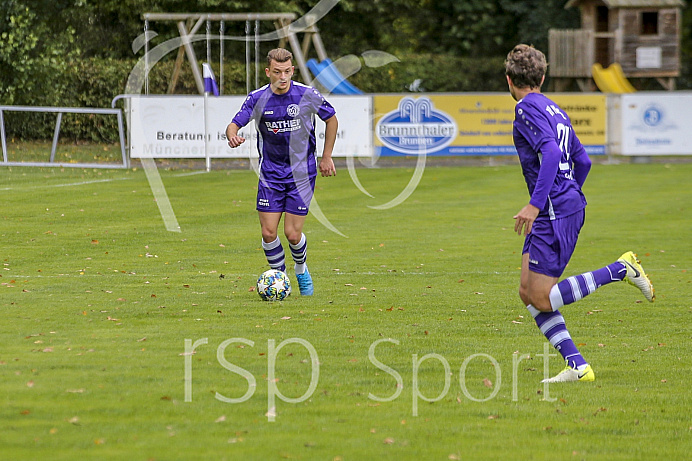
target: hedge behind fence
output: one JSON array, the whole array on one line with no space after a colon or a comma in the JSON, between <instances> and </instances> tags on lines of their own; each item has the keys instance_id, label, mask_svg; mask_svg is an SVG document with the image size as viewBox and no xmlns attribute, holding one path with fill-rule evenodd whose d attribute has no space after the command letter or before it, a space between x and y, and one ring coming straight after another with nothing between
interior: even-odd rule
<instances>
[{"instance_id":1,"label":"hedge behind fence","mask_svg":"<svg viewBox=\"0 0 692 461\"><path fill-rule=\"evenodd\" d=\"M349 81L366 93L401 93L413 90L431 92L461 92L506 91L502 58L482 59L457 58L438 55L414 55L400 58L400 62L376 68L368 67L364 64L358 73L350 77ZM41 93L15 90L18 94L2 97L5 101L17 105L109 108L114 97L125 92L127 81L136 64L136 60L89 59L78 61L73 65L48 77L53 81L55 85L42 86ZM118 143L117 119L113 116L85 114L65 114L62 120L60 136L62 141ZM51 140L54 133L56 114L4 112L8 139ZM224 94L246 94L245 62L227 62L224 67ZM156 64L151 70L149 76L149 94L163 94L167 91L175 63L171 60ZM186 62L181 71L174 94L198 94L190 67Z\"/></svg>"}]
</instances>

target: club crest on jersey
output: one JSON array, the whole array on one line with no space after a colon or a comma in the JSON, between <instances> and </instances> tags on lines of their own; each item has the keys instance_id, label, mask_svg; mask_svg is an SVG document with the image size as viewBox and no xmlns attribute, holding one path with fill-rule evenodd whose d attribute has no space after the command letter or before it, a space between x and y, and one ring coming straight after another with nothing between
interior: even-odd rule
<instances>
[{"instance_id":1,"label":"club crest on jersey","mask_svg":"<svg viewBox=\"0 0 692 461\"><path fill-rule=\"evenodd\" d=\"M290 104L287 108L287 115L294 118L300 114L300 107L296 104Z\"/></svg>"}]
</instances>

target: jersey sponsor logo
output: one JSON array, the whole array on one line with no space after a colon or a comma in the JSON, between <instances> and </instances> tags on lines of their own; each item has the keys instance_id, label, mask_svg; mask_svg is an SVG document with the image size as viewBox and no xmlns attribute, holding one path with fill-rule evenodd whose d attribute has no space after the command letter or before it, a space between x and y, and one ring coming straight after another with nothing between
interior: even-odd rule
<instances>
[{"instance_id":1,"label":"jersey sponsor logo","mask_svg":"<svg viewBox=\"0 0 692 461\"><path fill-rule=\"evenodd\" d=\"M529 263L535 265L539 264L539 262L538 261L533 259L529 259Z\"/></svg>"},{"instance_id":2,"label":"jersey sponsor logo","mask_svg":"<svg viewBox=\"0 0 692 461\"><path fill-rule=\"evenodd\" d=\"M274 113L274 111L272 110L267 110L263 113L266 115L273 115Z\"/></svg>"},{"instance_id":3,"label":"jersey sponsor logo","mask_svg":"<svg viewBox=\"0 0 692 461\"><path fill-rule=\"evenodd\" d=\"M290 120L265 121L265 125L267 129L275 134L286 132L290 132L295 131L301 129L301 123L300 119L292 119Z\"/></svg>"},{"instance_id":4,"label":"jersey sponsor logo","mask_svg":"<svg viewBox=\"0 0 692 461\"><path fill-rule=\"evenodd\" d=\"M296 104L290 104L287 108L287 115L293 118L297 117L300 113L300 107Z\"/></svg>"},{"instance_id":5,"label":"jersey sponsor logo","mask_svg":"<svg viewBox=\"0 0 692 461\"><path fill-rule=\"evenodd\" d=\"M400 153L424 155L438 151L448 146L455 138L457 134L457 128L455 120L444 112L435 109L431 100L425 96L415 99L408 97L404 97L400 101L397 109L387 114L379 120L376 126L376 134L381 142L387 147Z\"/></svg>"},{"instance_id":6,"label":"jersey sponsor logo","mask_svg":"<svg viewBox=\"0 0 692 461\"><path fill-rule=\"evenodd\" d=\"M269 200L260 198L258 201L258 206L265 207L270 207Z\"/></svg>"}]
</instances>

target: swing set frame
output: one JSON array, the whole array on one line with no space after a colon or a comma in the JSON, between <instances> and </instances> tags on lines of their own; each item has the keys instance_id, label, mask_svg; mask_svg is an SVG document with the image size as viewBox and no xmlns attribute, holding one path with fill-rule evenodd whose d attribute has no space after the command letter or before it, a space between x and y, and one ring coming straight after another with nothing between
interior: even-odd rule
<instances>
[{"instance_id":1,"label":"swing set frame","mask_svg":"<svg viewBox=\"0 0 692 461\"><path fill-rule=\"evenodd\" d=\"M218 37L220 45L219 60L219 90L223 95L223 73L225 30L225 22L245 22L246 94L253 88L251 74L251 43L254 43L254 88L259 87L259 77L261 70L259 50L260 35L259 30L261 21L272 21L279 38L279 47L286 47L288 42L303 82L309 84L312 80L312 76L307 66L307 58L312 44L320 61L328 58L314 18L309 15L303 17L306 21L306 27L298 27L292 22L296 20L296 13L142 13L145 37L156 34L149 34L150 21L176 21L182 44L179 49L167 93L172 95L177 84L185 57L190 64L197 88L200 94L204 94L204 84L196 54L190 39L206 23L207 62L211 63L211 22L219 22L219 33ZM145 64L145 94L149 93L148 77L149 69ZM145 60L148 53L148 39L144 43ZM298 38L297 33L305 33L301 44ZM254 31L251 30L254 22Z\"/></svg>"}]
</instances>

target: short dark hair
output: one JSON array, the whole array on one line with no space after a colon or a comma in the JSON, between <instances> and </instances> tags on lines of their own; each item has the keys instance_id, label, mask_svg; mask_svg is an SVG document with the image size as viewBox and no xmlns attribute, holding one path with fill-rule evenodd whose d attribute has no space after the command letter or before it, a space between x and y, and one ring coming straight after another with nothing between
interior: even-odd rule
<instances>
[{"instance_id":1,"label":"short dark hair","mask_svg":"<svg viewBox=\"0 0 692 461\"><path fill-rule=\"evenodd\" d=\"M511 80L513 85L519 88L540 88L548 66L545 55L540 51L531 45L518 44L509 52L505 61L505 73Z\"/></svg>"},{"instance_id":2,"label":"short dark hair","mask_svg":"<svg viewBox=\"0 0 692 461\"><path fill-rule=\"evenodd\" d=\"M283 48L276 48L268 52L267 59L267 64L270 68L272 60L277 62L282 63L292 60L293 56L291 52Z\"/></svg>"}]
</instances>

